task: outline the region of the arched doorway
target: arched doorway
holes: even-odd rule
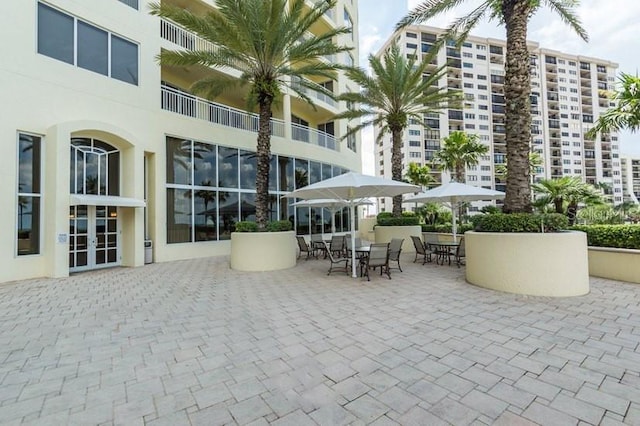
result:
[[[120,221],[120,205],[116,202],[120,193],[120,151],[108,143],[92,138],[72,138],[70,146],[70,193],[77,196],[78,203],[70,206],[69,217],[70,226],[69,241],[69,271],[72,272],[121,265]]]

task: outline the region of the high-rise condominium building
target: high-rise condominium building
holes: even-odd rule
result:
[[[542,48],[536,42],[529,42],[531,79],[532,151],[539,153],[544,164],[534,172],[533,180],[579,175],[587,184],[607,183],[615,204],[623,201],[618,135],[614,133],[600,135],[594,140],[586,139],[585,134],[603,111],[613,105],[607,96],[613,87],[618,64],[605,60],[575,55]],[[431,165],[434,153],[440,149],[443,138],[453,131],[460,130],[477,135],[490,149],[489,153],[481,158],[479,164],[466,169],[466,180],[468,184],[505,191],[505,178],[496,172],[496,167],[506,162],[505,126],[504,71],[506,44],[504,40],[470,36],[459,49],[451,42],[439,52],[428,68],[429,73],[446,64],[446,76],[439,81],[439,86],[462,91],[463,103],[459,109],[450,109],[442,113],[425,116],[423,122],[412,121],[405,132],[402,151],[404,168],[411,162]],[[381,57],[394,43],[407,55],[418,55],[421,59],[431,50],[442,29],[425,26],[412,26],[393,34],[377,55]],[[391,176],[391,154],[390,137],[386,137],[375,149],[376,175]],[[447,181],[450,177],[434,171],[435,178]],[[382,209],[391,209],[391,200],[383,200]],[[476,203],[472,210],[478,209],[484,203]]]
[[[622,156],[621,159],[622,176],[624,201],[630,201],[636,203],[638,203],[640,199],[640,156]]]
[[[246,88],[209,100],[189,92],[193,81],[218,73],[238,78],[231,70],[161,66],[156,59],[161,50],[202,49],[214,47],[174,23],[148,14],[150,0],[39,0],[14,2],[0,17],[0,33],[6,41],[0,66],[0,89],[4,100],[0,117],[0,174],[2,178],[0,220],[0,281],[46,276],[66,276],[70,272],[118,265],[139,266],[145,262],[145,240],[151,240],[155,262],[228,253],[235,222],[254,218],[257,114],[246,110]],[[331,118],[346,106],[337,103],[322,92],[309,90],[307,95],[315,101],[315,110],[294,93],[285,93],[273,113],[270,188],[272,196],[271,219],[291,219],[300,233],[319,232],[331,222],[326,212],[293,208],[279,197],[289,190],[361,167],[359,137],[342,141],[348,123]],[[319,34],[338,26],[349,26],[353,32],[339,36],[337,43],[354,47],[352,52],[321,59],[351,65],[358,59],[357,0],[340,0],[312,29]],[[335,93],[357,89],[341,72],[315,83]],[[161,0],[203,15],[215,8],[216,0]],[[340,216],[336,225],[340,230],[349,225]],[[318,0],[306,0],[306,6],[312,9]]]

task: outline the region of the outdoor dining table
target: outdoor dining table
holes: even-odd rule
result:
[[[456,251],[460,243],[458,242],[439,242],[435,243],[429,243],[436,246],[436,263],[442,265],[444,264],[445,260],[448,260],[449,267],[451,264],[451,256],[456,254]]]

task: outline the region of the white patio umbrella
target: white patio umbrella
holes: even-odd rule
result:
[[[297,207],[325,208],[329,210],[331,214],[331,231],[334,235],[336,231],[335,224],[335,213],[345,207],[349,207],[347,201],[336,199],[314,199],[312,200],[304,200],[292,203],[291,205]],[[354,201],[354,205],[358,206],[363,205],[370,205],[374,203],[366,199]]]
[[[460,203],[468,201],[491,200],[502,199],[506,196],[504,192],[497,191],[455,182],[448,183],[406,198],[404,202],[449,202],[452,211],[453,233],[454,242],[456,241],[457,233],[456,209]]]
[[[350,172],[303,187],[284,196],[290,198],[299,198],[308,200],[317,199],[336,199],[344,201],[351,211],[350,219],[352,247],[355,247],[355,207],[358,201],[371,197],[392,197],[406,193],[417,192],[422,189],[418,186],[383,178]],[[352,276],[356,278],[355,250],[352,250]]]

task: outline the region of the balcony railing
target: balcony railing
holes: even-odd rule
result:
[[[296,78],[292,80],[292,86],[298,90],[311,98],[314,98],[332,106],[335,107],[337,106],[337,102],[324,91],[328,90],[320,85],[310,81],[306,80],[307,85],[311,84],[311,86],[316,88],[315,90],[308,87],[305,87],[300,84],[300,78]]]
[[[161,89],[161,108],[165,110],[217,124],[242,130],[258,132],[259,126],[259,119],[258,115],[206,100],[163,85]],[[298,141],[309,143],[338,151],[338,145],[334,136],[318,130],[294,124],[292,126],[292,139]],[[284,128],[285,124],[283,120],[271,119],[271,136],[285,137]]]

